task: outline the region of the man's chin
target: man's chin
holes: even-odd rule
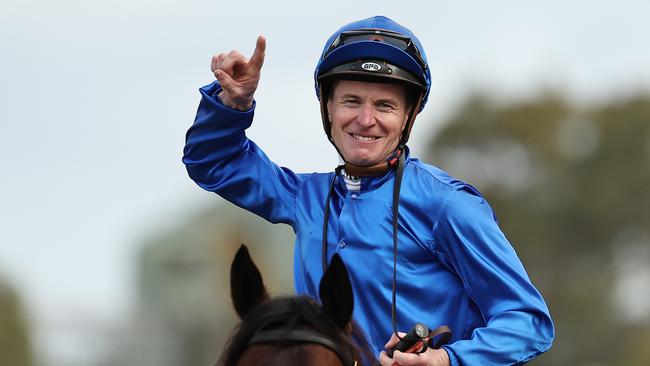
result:
[[[379,154],[373,151],[360,151],[356,150],[354,154],[346,154],[349,156],[344,156],[346,162],[353,165],[361,167],[368,167],[373,166],[384,160],[384,159],[378,157]]]
[[[364,159],[360,159],[359,158],[355,159],[347,160],[347,162],[353,165],[361,167],[368,167],[376,165],[379,161],[380,160]]]

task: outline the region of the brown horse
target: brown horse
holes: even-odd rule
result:
[[[231,267],[231,295],[236,312],[242,320],[227,343],[217,364],[221,366],[232,366],[265,365],[269,366],[292,365],[351,366],[377,363],[361,331],[351,319],[353,307],[353,294],[347,271],[339,256],[335,254],[320,283],[319,292],[322,304],[307,296],[285,297],[270,299],[267,293],[260,273],[250,257],[247,248],[242,244],[235,257]]]

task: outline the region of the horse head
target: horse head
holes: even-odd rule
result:
[[[353,293],[347,270],[340,257],[335,253],[321,280],[319,288],[320,303],[307,296],[292,296],[270,299],[259,271],[252,260],[246,247],[242,245],[236,254],[231,267],[231,295],[234,307],[241,321],[225,347],[218,364],[243,366],[248,365],[336,365],[351,366],[359,364],[360,360],[374,360],[362,333],[352,320],[353,304]]]

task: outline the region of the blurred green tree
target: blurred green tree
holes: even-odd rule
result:
[[[16,291],[4,281],[0,278],[0,365],[23,366],[29,366],[33,365],[27,325],[23,310]]]
[[[545,93],[529,100],[506,103],[495,101],[484,95],[472,95],[430,143],[425,159],[474,185],[484,194],[495,210],[501,226],[522,259],[533,281],[545,296],[556,325],[557,338],[551,351],[532,363],[538,365],[650,365],[650,96],[636,96],[595,105],[578,107],[558,93]]]

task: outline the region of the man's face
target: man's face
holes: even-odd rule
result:
[[[359,81],[341,80],[335,83],[333,92],[327,103],[327,108],[331,124],[331,135],[334,142],[346,161],[355,165],[364,166],[371,166],[387,158],[396,148],[408,117],[406,93],[403,87],[395,84],[365,82]]]

